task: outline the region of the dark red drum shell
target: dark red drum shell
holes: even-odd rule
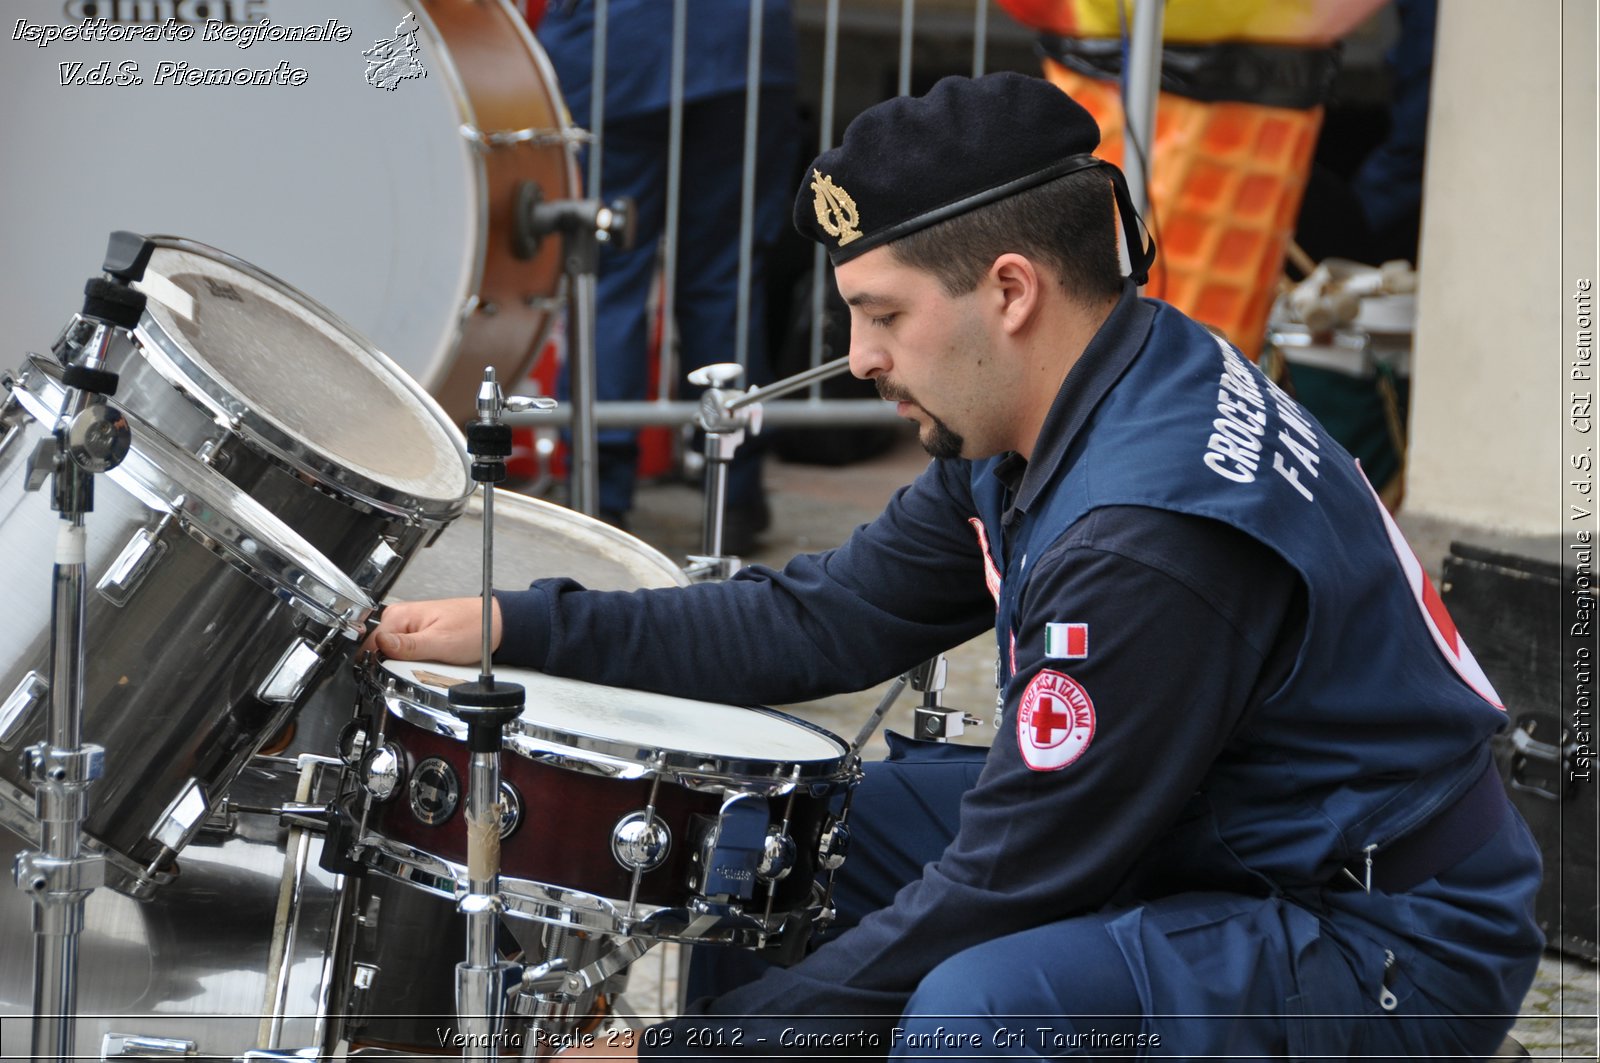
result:
[[[522,802],[522,821],[501,846],[501,878],[523,879],[626,903],[634,876],[612,856],[611,839],[617,821],[648,806],[653,782],[648,778],[620,779],[562,768],[507,751],[501,758],[501,779],[515,789]],[[369,832],[458,865],[466,865],[465,793],[469,758],[465,745],[389,713],[386,739],[402,750],[405,769],[401,787],[390,800],[374,804],[368,820]],[[716,818],[722,801],[720,793],[696,791],[665,779],[656,790],[655,813],[671,831],[671,847],[663,865],[642,875],[637,900],[648,906],[679,907],[687,904],[694,892],[688,884],[698,871],[690,856],[697,817]],[[821,834],[828,811],[827,798],[797,793],[790,814],[790,835],[796,846],[796,867],[776,885],[774,912],[788,912],[807,903]],[[431,757],[445,761],[454,771],[463,791],[454,811],[438,825],[424,824],[412,811],[407,793],[412,770]],[[781,825],[790,797],[770,797],[771,823]],[[759,913],[767,903],[767,888],[759,884],[746,910]]]

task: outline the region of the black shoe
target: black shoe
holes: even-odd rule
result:
[[[764,495],[755,503],[742,506],[727,506],[723,523],[723,553],[742,556],[751,552],[755,549],[759,535],[771,526],[771,512]]]
[[[600,509],[597,515],[598,519],[605,523],[625,532],[629,530],[627,512],[618,510]]]

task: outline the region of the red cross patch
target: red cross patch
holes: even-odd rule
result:
[[[1036,675],[1023,693],[1017,716],[1017,734],[1019,748],[1027,765],[1035,771],[1055,771],[1070,765],[1087,749],[1095,732],[1095,716],[1093,703],[1084,687],[1068,675],[1047,669]]]

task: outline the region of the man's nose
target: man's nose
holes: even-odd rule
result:
[[[863,336],[863,331],[852,327],[849,349],[849,365],[852,375],[863,380],[869,380],[886,374],[890,368],[890,363],[886,354],[878,344]]]

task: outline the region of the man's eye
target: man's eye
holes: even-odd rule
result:
[[[876,327],[886,327],[893,322],[898,315],[893,313],[885,315],[870,318],[870,323]]]

